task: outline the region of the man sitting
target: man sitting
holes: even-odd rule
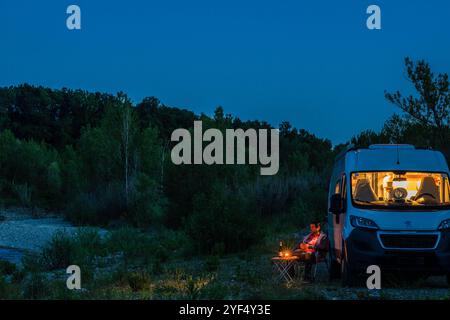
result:
[[[313,280],[312,271],[312,265],[319,261],[316,260],[323,258],[322,255],[328,251],[327,240],[326,234],[322,233],[320,223],[315,224],[310,224],[310,232],[296,247],[294,251],[294,255],[298,256],[301,260],[305,262],[305,280]]]

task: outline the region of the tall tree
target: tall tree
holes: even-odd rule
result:
[[[422,60],[415,62],[409,58],[405,58],[405,63],[407,75],[417,92],[416,95],[403,96],[399,91],[392,93],[385,92],[385,96],[387,100],[397,106],[408,115],[408,121],[404,125],[413,124],[418,124],[423,127],[428,129],[431,134],[427,142],[432,146],[444,149],[448,153],[448,144],[450,137],[450,96],[448,75],[445,73],[434,74],[426,61]]]

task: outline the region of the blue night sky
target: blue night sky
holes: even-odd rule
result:
[[[113,1],[74,0],[70,1],[0,0],[0,35],[2,42],[0,53],[0,87],[25,83],[56,88],[66,87],[113,93],[124,90],[136,103],[146,96],[156,96],[165,104],[211,114],[217,105],[222,105],[226,111],[243,119],[261,119],[277,125],[284,120],[336,143],[343,142],[362,130],[369,128],[379,130],[384,122],[396,109],[384,100],[384,90],[412,92],[403,67],[403,57],[426,58],[436,72],[450,72],[450,1],[405,0],[387,1],[376,0],[316,1],[217,0]],[[82,13],[82,31],[69,31],[66,27],[66,7],[71,4],[80,5]],[[366,7],[371,4],[380,5],[382,13],[382,31],[366,29]]]

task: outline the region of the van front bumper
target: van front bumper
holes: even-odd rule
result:
[[[351,268],[357,272],[365,272],[369,265],[377,265],[384,270],[401,271],[406,270],[429,273],[429,274],[438,275],[450,273],[450,231],[440,232],[439,241],[434,249],[404,249],[400,250],[383,248],[378,237],[378,230],[356,228],[350,234],[345,243],[346,249],[348,253],[348,261]]]

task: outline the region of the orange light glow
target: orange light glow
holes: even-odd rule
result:
[[[351,180],[352,194],[354,198],[358,197],[362,203],[369,203],[373,205],[384,205],[393,203],[395,199],[393,191],[400,188],[406,190],[406,196],[402,205],[411,206],[423,206],[423,203],[418,202],[416,196],[432,192],[434,200],[427,204],[432,206],[431,202],[438,205],[442,205],[447,203],[450,196],[448,185],[448,175],[439,173],[417,172],[410,171],[402,172],[385,171],[387,172],[361,172],[353,174]],[[427,185],[422,186],[424,180],[428,180]],[[430,182],[430,177],[433,179]]]

